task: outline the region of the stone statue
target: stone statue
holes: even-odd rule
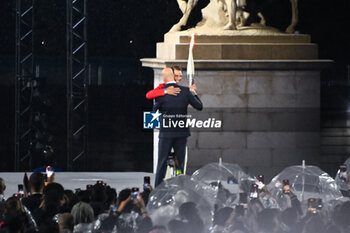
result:
[[[212,18],[217,18],[216,21],[220,21],[219,25],[220,24],[224,23],[223,30],[237,30],[237,26],[241,27],[245,25],[246,21],[249,16],[249,13],[245,11],[245,6],[247,5],[247,1],[255,1],[253,0],[210,0],[210,2],[206,8],[210,8],[210,11],[215,11],[215,16],[212,15]],[[174,25],[173,26],[170,31],[171,32],[181,31],[181,27],[186,25],[191,12],[198,2],[200,0],[177,0],[179,7],[183,14],[179,22]],[[290,0],[291,4],[292,12],[292,16],[291,23],[286,30],[287,33],[294,33],[295,27],[298,22],[298,8],[297,4],[298,0]],[[257,15],[261,18],[260,24],[265,26],[266,22],[261,12],[260,11]],[[206,21],[206,18],[203,14],[203,21]],[[199,25],[204,24],[204,22],[200,22]],[[219,14],[222,14],[220,18]]]
[[[298,20],[298,0],[290,0],[292,9],[292,18],[291,23],[286,30],[287,33],[294,33],[295,29],[296,24],[297,26]]]

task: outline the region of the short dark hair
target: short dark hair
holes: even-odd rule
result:
[[[62,185],[58,183],[52,182],[54,183],[49,183],[44,189],[44,195],[56,194],[61,201],[64,197],[64,189]]]
[[[118,198],[119,203],[127,199],[131,194],[131,189],[127,189],[129,188],[125,189],[124,189],[120,191]]]
[[[177,70],[182,71],[181,67],[179,66],[173,66],[172,68],[173,70]]]
[[[95,184],[92,189],[91,197],[91,201],[94,202],[100,202],[105,203],[108,197],[107,196],[106,190],[104,186],[99,184]]]
[[[32,188],[37,192],[39,192],[44,186],[44,178],[42,173],[36,172],[34,173],[32,173],[30,177],[30,182],[31,188]]]

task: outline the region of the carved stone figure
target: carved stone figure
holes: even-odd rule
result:
[[[246,21],[249,16],[249,13],[245,11],[245,6],[247,5],[247,1],[255,1],[253,0],[211,0],[210,4],[217,6],[218,9],[215,9],[215,11],[220,11],[224,12],[224,16],[226,17],[225,24],[223,28],[225,30],[237,30],[237,26],[241,27],[246,26]],[[171,28],[170,32],[181,31],[181,27],[185,26],[192,11],[194,7],[195,7],[199,0],[177,0],[179,7],[183,14],[180,20]],[[298,0],[290,0],[291,3],[292,15],[291,23],[285,31],[289,33],[294,33],[296,24],[298,23],[298,5],[297,7]],[[265,25],[266,21],[264,17],[261,12],[256,13],[260,18],[260,24]]]
[[[297,26],[298,20],[298,0],[289,0],[291,1],[292,13],[292,18],[291,23],[286,30],[287,33],[294,33],[295,29],[296,24]]]

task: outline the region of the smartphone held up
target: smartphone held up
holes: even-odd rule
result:
[[[152,189],[151,188],[150,184],[151,184],[150,176],[145,176],[144,178],[144,182],[143,187],[144,191]]]
[[[136,200],[138,197],[139,192],[139,188],[135,187],[134,186],[131,190],[131,198],[132,200]]]

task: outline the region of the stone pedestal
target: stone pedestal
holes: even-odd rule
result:
[[[208,163],[218,161],[221,156],[225,162],[237,163],[252,175],[264,174],[267,179],[271,178],[288,165],[300,164],[303,159],[308,164],[318,164],[320,159],[320,70],[331,66],[332,61],[318,59],[317,50],[317,45],[310,43],[309,35],[293,35],[277,33],[273,35],[257,34],[237,35],[228,33],[220,35],[196,35],[196,42],[194,53],[198,92],[204,106],[204,114],[208,114],[224,121],[221,131],[192,131],[192,135],[188,141],[188,153],[189,157],[187,173],[191,174],[195,170]],[[155,88],[161,81],[161,70],[165,67],[176,65],[185,68],[190,37],[187,33],[166,34],[164,42],[157,45],[157,58],[141,59],[143,66],[154,68],[154,84]],[[156,167],[158,135],[155,131],[154,136],[154,158]],[[187,74],[183,69],[184,79]]]

